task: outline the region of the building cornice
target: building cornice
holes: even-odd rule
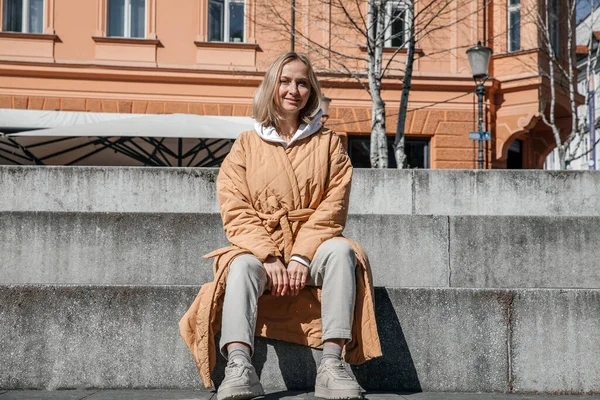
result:
[[[107,37],[93,36],[92,39],[97,43],[122,44],[146,45],[149,46],[159,46],[161,42],[157,39],[131,38],[117,37]]]
[[[196,84],[242,86],[257,86],[262,80],[265,72],[256,70],[223,70],[192,68],[170,67],[117,66],[93,64],[65,63],[55,63],[0,61],[0,75],[7,76],[58,79],[79,79],[97,81],[113,81]],[[414,89],[426,91],[436,91],[441,89],[449,91],[469,91],[474,90],[475,84],[470,76],[421,74],[417,73],[413,75],[412,85]],[[319,72],[318,75],[323,88],[362,88],[357,80],[341,73]],[[507,81],[500,81],[490,78],[485,85],[487,89],[492,91],[539,85],[539,76],[527,76]],[[402,88],[402,75],[386,77],[383,81],[383,90],[398,90]],[[364,75],[365,81],[368,76]],[[143,40],[149,42],[154,40]]]
[[[222,48],[231,49],[251,49],[262,53],[262,50],[258,44],[254,43],[230,42],[217,42],[199,41],[195,41],[194,44],[199,48],[219,48],[224,49]]]
[[[29,40],[37,40],[56,41],[60,40],[56,34],[43,34],[31,33],[9,32],[0,32],[0,38],[22,39]]]

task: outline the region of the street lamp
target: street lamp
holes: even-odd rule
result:
[[[329,108],[331,101],[331,99],[325,96],[322,96],[320,100],[321,100],[321,109],[323,113],[322,117],[321,118],[321,124],[324,125],[329,118]]]
[[[468,56],[473,78],[476,84],[476,93],[478,97],[478,104],[479,108],[478,119],[478,132],[471,132],[470,138],[478,141],[478,168],[483,170],[484,164],[483,142],[491,139],[490,133],[485,131],[483,120],[483,102],[485,94],[484,82],[489,78],[488,71],[490,58],[492,53],[492,49],[481,45],[479,41],[476,46],[471,48],[466,51]]]

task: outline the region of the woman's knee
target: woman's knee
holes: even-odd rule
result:
[[[331,260],[335,260],[334,265],[342,265],[347,264],[349,267],[354,268],[357,262],[355,253],[352,247],[348,241],[342,238],[332,238],[322,243],[317,252],[322,252],[326,259]]]
[[[266,272],[259,259],[252,255],[246,253],[235,258],[231,263],[228,276],[228,282],[230,279],[255,280],[260,280],[258,281],[266,280]]]

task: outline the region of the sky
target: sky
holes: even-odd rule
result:
[[[592,3],[594,7],[596,7],[600,4],[600,0],[577,0],[577,12],[576,16],[577,20],[577,23],[581,21],[583,19],[589,14],[591,9],[591,7]]]

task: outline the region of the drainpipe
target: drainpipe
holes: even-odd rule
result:
[[[589,125],[590,143],[591,151],[590,155],[589,168],[591,170],[596,170],[596,166],[595,127],[595,90],[594,75],[594,71],[592,71],[589,81],[588,96],[589,96],[588,103],[588,113]]]
[[[290,39],[290,48],[292,52],[295,51],[295,0],[291,0],[291,18]]]

